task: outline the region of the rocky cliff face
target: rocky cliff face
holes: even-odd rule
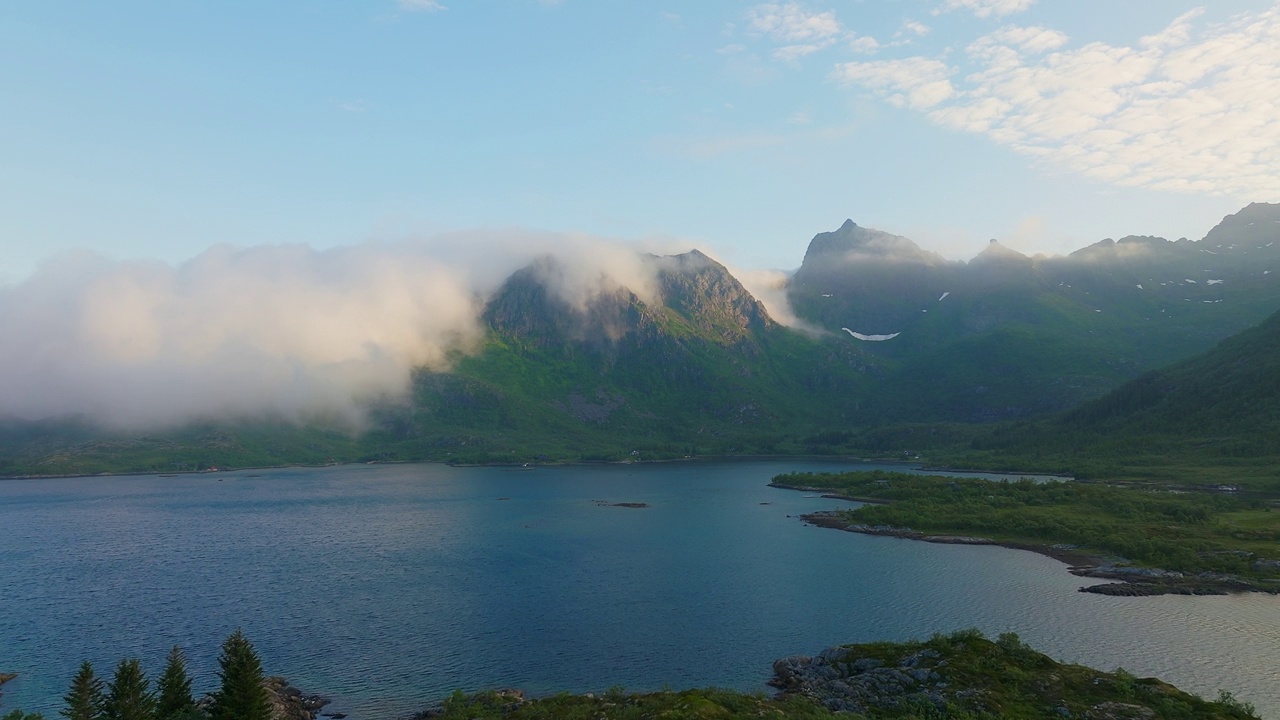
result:
[[[570,303],[554,286],[554,279],[560,276],[554,258],[546,258],[513,274],[487,305],[483,316],[486,323],[500,334],[547,347],[577,345],[594,352],[613,351],[619,342],[648,343],[665,336],[694,337],[720,344],[734,344],[746,341],[753,332],[775,327],[766,310],[723,266],[697,250],[678,255],[646,258],[658,294],[647,302],[633,289],[620,286],[605,286],[579,304]]]

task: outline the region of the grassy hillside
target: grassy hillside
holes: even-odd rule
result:
[[[917,535],[975,536],[1010,544],[1044,547],[1068,545],[1079,553],[1124,558],[1124,562],[1188,574],[1179,582],[1192,582],[1197,573],[1227,573],[1268,589],[1280,589],[1280,534],[1277,530],[1276,512],[1280,510],[1272,501],[1227,494],[1181,493],[1075,482],[1002,482],[874,471],[833,474],[795,474],[779,476],[773,481],[781,486],[812,488],[887,504],[871,504],[835,514],[843,523],[874,527],[908,528]]]
[[[1209,352],[1146,375],[1054,419],[1005,426],[973,438],[969,450],[949,456],[949,461],[974,466],[1011,466],[1067,471],[1094,477],[1148,477],[1175,482],[1202,484],[1226,483],[1280,492],[1280,373],[1280,316],[1279,312],[1261,324],[1224,341]]]

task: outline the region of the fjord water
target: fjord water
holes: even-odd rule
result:
[[[1162,677],[1208,697],[1227,688],[1271,718],[1280,714],[1280,599],[1265,596],[1114,598],[1076,592],[1082,582],[1049,557],[1002,548],[936,545],[807,527],[795,515],[848,504],[765,486],[777,472],[849,469],[849,463],[769,461],[533,468],[455,468],[438,465],[357,466],[190,475],[0,481],[0,671],[21,674],[4,688],[3,707],[56,714],[70,677],[84,658],[106,675],[122,657],[139,657],[154,677],[171,645],[183,646],[200,692],[214,688],[218,645],[239,626],[256,645],[268,672],[335,699],[330,709],[359,720],[400,717],[426,707],[456,688],[518,687],[535,694],[625,687],[638,690],[712,685],[763,691],[773,658],[849,642],[905,639],[974,626],[989,634],[1011,631],[1059,659]],[[648,503],[644,509],[613,506],[617,502]]]

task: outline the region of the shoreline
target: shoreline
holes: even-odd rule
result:
[[[1032,552],[1054,559],[1064,564],[1072,575],[1083,578],[1116,581],[1080,587],[1080,592],[1119,597],[1139,597],[1174,594],[1179,595],[1227,595],[1246,592],[1280,595],[1280,584],[1264,586],[1238,576],[1216,573],[1203,573],[1192,575],[1160,569],[1117,564],[1105,557],[1074,546],[1026,542],[960,535],[922,532],[910,529],[883,525],[871,526],[848,521],[839,510],[827,510],[801,514],[797,517],[812,526],[868,535],[895,538],[940,544],[985,545]],[[824,488],[770,482],[768,486],[782,489],[824,493],[822,497],[858,502],[887,505],[892,501],[843,495]]]
[[[460,463],[443,460],[390,460],[341,462],[317,464],[295,463],[277,465],[232,467],[213,470],[172,470],[4,475],[0,475],[0,481],[19,480],[97,478],[148,476],[183,477],[266,470],[311,469],[371,465],[395,465],[434,464],[460,468],[503,467],[536,469],[541,468],[612,465],[650,465],[672,463],[789,461],[800,460],[903,465],[919,469],[925,469],[919,462],[892,459],[864,458],[845,455],[701,455],[689,457],[646,460],[631,459],[591,461],[582,460],[472,463]],[[990,472],[957,470],[954,472]],[[1016,473],[994,473],[990,474],[1017,474]]]

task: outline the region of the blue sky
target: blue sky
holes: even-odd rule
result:
[[[457,0],[80,2],[9,0],[0,11],[0,281],[21,281],[42,262],[81,249],[114,259],[153,258],[176,264],[222,242],[241,247],[301,243],[323,248],[481,228],[521,228],[698,246],[739,267],[794,269],[812,236],[845,220],[905,234],[951,258],[971,258],[991,236],[1026,252],[1065,252],[1100,239],[1134,233],[1197,237],[1249,201],[1280,201],[1280,5],[1260,0],[1123,0],[843,0],[761,3],[708,0],[680,3],[613,0]]]

